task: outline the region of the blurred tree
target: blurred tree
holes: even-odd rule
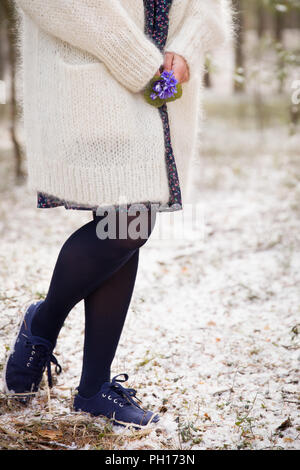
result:
[[[257,0],[256,3],[256,10],[257,28],[256,26],[258,38],[260,39],[264,36],[266,29],[267,26],[266,21],[266,11],[265,6],[263,1],[259,0]]]
[[[237,13],[236,18],[236,33],[235,56],[235,64],[234,87],[234,92],[245,92],[244,67],[245,62],[244,53],[244,35],[245,29],[244,6],[244,0],[234,0],[233,5]]]
[[[204,85],[206,88],[210,88],[211,86],[211,69],[212,67],[211,58],[209,54],[207,54],[205,60],[205,66],[204,81]]]
[[[1,1],[0,6],[0,80],[4,80],[5,69],[6,59],[6,18],[3,6]]]
[[[276,73],[278,81],[278,90],[281,94],[284,90],[284,87],[286,80],[289,76],[292,68],[298,68],[300,65],[300,51],[299,46],[295,49],[291,48],[285,44],[284,35],[285,29],[289,28],[300,29],[300,0],[265,0],[273,13],[274,19],[273,33],[274,41],[274,46],[277,54]],[[299,120],[300,112],[299,105],[295,105],[291,98],[289,108],[291,133],[293,133]]]
[[[9,0],[1,0],[1,14],[3,18],[1,25],[5,22],[7,26],[4,29],[7,37],[8,55],[8,59],[10,74],[10,104],[9,102],[10,111],[9,120],[10,118],[9,126],[10,134],[13,145],[13,153],[15,161],[15,174],[17,183],[22,182],[24,175],[22,169],[22,150],[17,138],[17,132],[16,132],[18,117],[18,111],[16,95],[16,77],[17,55],[17,50],[15,42],[16,34],[16,17],[14,3]],[[3,59],[3,67],[5,67],[5,62]],[[1,72],[4,73],[4,68]],[[2,49],[2,56],[3,54],[3,47]]]

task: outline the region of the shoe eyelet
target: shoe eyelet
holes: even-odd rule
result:
[[[118,403],[117,400],[117,399],[112,400],[115,402],[113,403],[117,403],[116,404]]]
[[[106,396],[106,394],[102,393],[102,397],[105,398]]]
[[[108,398],[108,400],[112,400],[112,397],[110,395],[106,398]]]
[[[119,402],[119,407],[123,407],[124,405],[120,403]]]
[[[27,363],[27,367],[30,367],[30,363]]]

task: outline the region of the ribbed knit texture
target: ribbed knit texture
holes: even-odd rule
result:
[[[162,122],[158,110],[145,102],[142,91],[163,62],[163,54],[150,38],[144,34],[144,8],[142,0],[52,0],[48,3],[41,0],[17,0],[21,16],[20,43],[22,55],[23,89],[23,109],[28,167],[28,183],[31,188],[70,201],[92,205],[106,205],[144,201],[167,203],[169,199],[168,177],[165,161],[165,146]],[[225,0],[174,0],[170,13],[169,33],[165,49],[182,54],[190,64],[191,80],[183,85],[183,98],[168,105],[171,140],[183,195],[186,188],[189,164],[196,151],[201,111],[201,80],[204,52],[221,45],[230,34],[230,11]]]

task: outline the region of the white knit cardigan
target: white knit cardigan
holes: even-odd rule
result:
[[[28,183],[30,188],[81,204],[105,206],[113,204],[149,201],[165,204],[170,199],[166,167],[163,127],[159,111],[144,100],[143,90],[163,62],[163,56],[152,40],[144,34],[144,6],[141,0],[16,0],[21,21],[20,28],[21,65],[23,89],[23,114],[28,174]],[[190,69],[190,80],[183,84],[183,95],[181,99],[168,104],[171,140],[178,171],[183,198],[186,193],[190,163],[197,148],[197,139],[201,106],[201,88],[204,56],[206,52],[225,43],[231,36],[231,14],[228,0],[174,0],[169,15],[169,31],[165,51],[172,51],[185,57]]]

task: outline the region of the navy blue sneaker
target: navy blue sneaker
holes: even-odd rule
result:
[[[140,401],[136,396],[136,390],[128,388],[124,388],[119,382],[124,382],[128,380],[128,374],[119,374],[113,378],[111,382],[105,382],[98,393],[93,397],[86,399],[77,394],[74,400],[74,407],[75,411],[80,411],[89,413],[95,416],[104,416],[112,420],[113,424],[124,426],[131,426],[137,429],[143,428],[144,427],[152,422],[155,423],[159,421],[159,415],[155,414],[150,411],[144,411],[134,399]],[[124,380],[117,379],[120,376],[125,376]]]
[[[56,373],[59,374],[62,370],[56,359],[52,353],[55,346],[45,339],[37,336],[33,336],[31,332],[31,323],[36,310],[43,301],[40,301],[29,306],[23,318],[16,338],[14,344],[8,357],[4,369],[4,389],[6,394],[11,396],[26,404],[30,399],[38,390],[45,369],[47,369],[49,387],[52,387],[51,363],[55,364]]]

